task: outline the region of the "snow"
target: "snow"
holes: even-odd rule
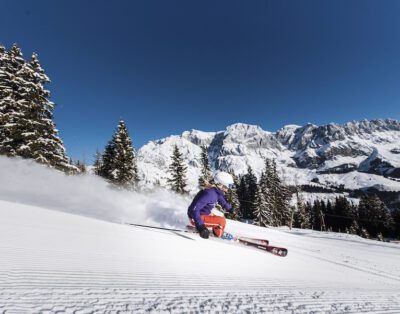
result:
[[[275,245],[287,247],[290,253],[284,259],[264,252],[214,239],[204,240],[194,234],[182,233],[127,226],[120,222],[131,222],[182,228],[186,223],[186,209],[190,201],[162,190],[143,194],[113,190],[103,181],[91,175],[68,176],[25,160],[0,157],[0,202],[0,313],[52,313],[127,312],[131,313],[158,312],[212,312],[247,313],[251,312],[308,313],[312,312],[329,313],[348,312],[395,313],[400,311],[400,245],[362,239],[352,235],[283,228],[261,228],[228,220],[227,230],[236,234],[267,238]]]
[[[304,126],[288,125],[273,133],[263,130],[260,126],[238,123],[228,126],[224,131],[212,132],[204,132],[196,130],[187,131],[180,135],[175,135],[162,139],[150,142],[138,150],[138,168],[145,185],[152,187],[157,180],[164,184],[169,175],[168,170],[173,146],[177,145],[182,153],[188,167],[188,187],[191,193],[195,193],[200,172],[200,165],[201,145],[209,145],[209,155],[211,167],[226,170],[233,170],[238,176],[247,173],[247,169],[250,165],[258,178],[264,169],[264,158],[276,159],[278,171],[292,174],[285,179],[285,184],[292,184],[295,178],[299,184],[309,184],[312,178],[317,178],[321,181],[327,180],[332,184],[338,186],[345,183],[345,189],[355,189],[379,186],[381,190],[400,191],[400,183],[393,180],[387,179],[380,175],[370,176],[366,179],[360,171],[369,172],[371,156],[375,148],[379,153],[379,158],[396,168],[400,168],[400,154],[394,153],[399,149],[400,133],[400,123],[394,120],[379,120],[351,122],[344,125],[332,124],[320,127],[310,124]],[[320,173],[342,165],[354,165],[353,175],[358,181],[348,180],[349,174],[336,174],[330,178]],[[392,170],[388,169],[386,174],[390,174]]]
[[[364,187],[379,187],[379,190],[384,191],[400,191],[400,186],[399,182],[388,179],[381,176],[367,173],[355,172],[352,172],[344,174],[323,174],[319,175],[319,182],[328,186],[333,185],[338,185],[343,184],[345,187],[353,189],[360,189]]]

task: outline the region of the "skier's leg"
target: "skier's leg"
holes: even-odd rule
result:
[[[207,228],[212,228],[215,236],[220,237],[223,235],[225,226],[226,225],[226,221],[225,217],[217,216],[212,216],[202,215],[201,217],[205,224]]]

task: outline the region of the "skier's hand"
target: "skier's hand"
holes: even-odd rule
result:
[[[202,238],[207,239],[209,238],[210,232],[204,224],[203,225],[199,225],[197,228],[197,229],[199,233]]]

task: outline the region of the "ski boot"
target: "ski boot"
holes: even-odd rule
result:
[[[221,237],[221,239],[228,240],[230,241],[233,240],[233,235],[229,233],[225,232],[224,232]]]

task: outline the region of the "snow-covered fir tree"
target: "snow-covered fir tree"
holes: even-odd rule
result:
[[[274,226],[286,225],[289,226],[291,221],[291,216],[292,210],[289,204],[289,199],[291,198],[291,194],[287,187],[283,184],[278,174],[277,170],[276,161],[267,159],[265,161],[265,168],[260,180],[260,184],[265,196],[266,201],[267,205],[271,212],[272,222]]]
[[[204,188],[205,188],[212,178],[212,174],[210,164],[209,165],[208,151],[206,146],[202,145],[201,148],[201,175],[199,179],[199,187],[203,189]]]
[[[33,54],[30,63],[24,60],[21,50],[17,45],[13,45],[9,51],[5,51],[4,46],[0,50],[0,84],[1,88],[0,101],[1,124],[0,135],[0,153],[9,156],[18,156],[33,159],[42,164],[70,173],[80,172],[75,165],[71,164],[65,152],[64,144],[58,135],[58,131],[53,120],[54,103],[49,100],[50,92],[43,87],[50,81],[41,66],[36,54]]]
[[[271,175],[272,184],[271,188],[275,199],[274,202],[274,213],[276,222],[280,225],[284,225],[288,226],[290,224],[291,216],[291,209],[289,203],[290,197],[291,199],[291,194],[287,187],[283,184],[278,174],[277,170],[277,166],[275,160],[273,160],[271,170],[272,170]]]
[[[9,156],[17,156],[17,148],[19,140],[15,138],[17,131],[16,126],[20,115],[22,114],[19,102],[22,98],[22,93],[20,93],[20,88],[21,82],[17,72],[22,68],[26,61],[23,59],[21,50],[15,45],[9,51],[7,51],[4,46],[0,46],[0,120],[0,153]]]
[[[356,220],[353,220],[351,225],[349,229],[349,233],[354,235],[358,235],[360,231],[360,228]]]
[[[272,224],[272,217],[271,212],[268,207],[264,192],[262,190],[261,186],[259,185],[257,189],[257,190],[255,198],[255,206],[254,217],[255,215],[254,224],[256,225],[266,227]]]
[[[252,168],[248,165],[247,174],[241,177],[239,186],[238,190],[238,194],[240,203],[241,213],[243,214],[243,218],[248,219],[254,219],[255,203],[255,198],[257,191],[257,179],[254,173]]]
[[[346,228],[350,228],[352,220],[355,218],[355,214],[352,205],[347,199],[346,197],[340,196],[336,198],[335,203],[333,209],[334,215],[337,217],[334,217],[335,222],[334,230],[340,231],[344,231]]]
[[[377,195],[363,195],[360,200],[358,214],[359,212],[359,220],[363,228],[367,230],[369,235],[372,235],[374,238],[380,231],[384,234],[388,234],[392,229],[394,225],[393,219],[389,210],[386,206],[383,201],[381,201]]]
[[[136,188],[139,180],[138,175],[138,171],[136,163],[136,156],[129,133],[124,121],[120,119],[117,129],[112,138],[108,143],[103,154],[100,168],[99,169],[99,174],[112,183],[119,187],[127,189],[132,189]]]
[[[271,163],[269,159],[265,159],[265,166],[264,170],[261,174],[259,183],[262,194],[263,193],[266,205],[264,210],[269,212],[267,214],[270,219],[269,224],[273,226],[275,226],[279,224],[275,221],[274,212],[274,206],[276,197],[275,196],[273,191],[271,187],[272,186]]]
[[[183,161],[182,156],[177,145],[175,145],[173,149],[173,153],[171,157],[172,161],[169,167],[169,171],[171,176],[172,177],[167,180],[172,190],[178,193],[183,194],[187,193],[186,189],[187,183],[186,174],[187,166],[185,166]]]
[[[238,220],[243,217],[240,211],[240,202],[238,197],[238,193],[237,189],[239,185],[239,181],[238,183],[239,178],[232,172],[230,172],[234,180],[234,182],[233,186],[225,195],[225,197],[228,203],[231,204],[233,208],[233,212],[231,213],[226,214],[227,219]]]
[[[365,227],[362,227],[360,233],[361,237],[368,239],[370,238],[370,234],[369,233]]]
[[[307,229],[311,228],[311,220],[310,213],[307,209],[306,205],[299,192],[299,187],[296,187],[296,201],[295,212],[293,213],[294,217],[293,218],[295,227],[297,227],[303,229]]]

